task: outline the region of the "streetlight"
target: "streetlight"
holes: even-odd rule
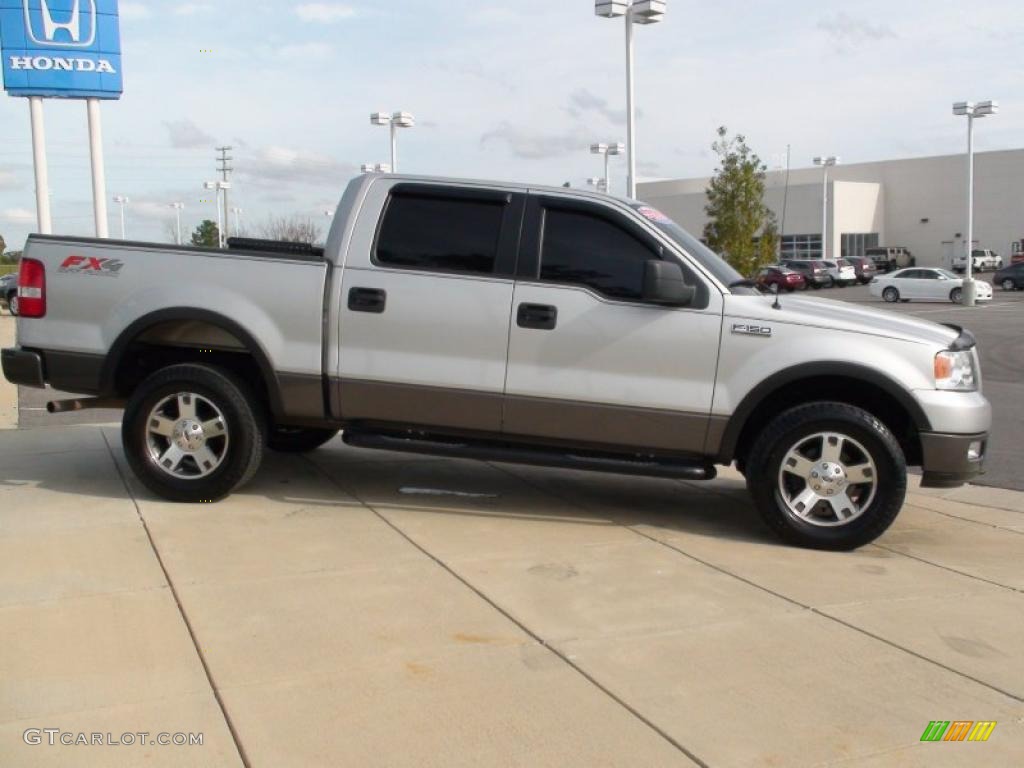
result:
[[[398,170],[397,159],[397,128],[412,128],[415,124],[414,116],[409,113],[402,111],[398,111],[390,114],[383,112],[376,112],[371,114],[370,118],[371,124],[378,125],[390,125],[391,161],[390,165],[396,174]]]
[[[966,116],[968,120],[968,145],[967,149],[968,163],[967,227],[965,276],[962,289],[962,303],[966,306],[974,306],[976,302],[976,287],[972,276],[973,258],[973,209],[974,187],[974,162],[973,125],[974,119],[997,114],[999,107],[996,101],[987,100],[979,102],[958,102],[953,104],[953,114],[959,116]]]
[[[812,160],[815,166],[819,166],[823,168],[823,191],[822,214],[822,259],[828,258],[827,249],[827,230],[828,208],[828,168],[840,164],[840,158],[836,156],[829,156],[827,157],[816,157]]]
[[[176,244],[180,246],[182,242],[181,237],[181,212],[185,205],[181,202],[171,203],[169,207],[175,209],[176,223]]]
[[[591,177],[586,180],[588,185],[596,187],[597,191],[602,192],[606,192],[606,180],[602,178],[598,177]]]
[[[662,21],[666,8],[666,0],[595,0],[595,14],[600,17],[611,18],[624,17],[626,29],[626,90],[627,112],[627,196],[633,199],[636,195],[636,146],[634,90],[634,43],[633,24],[653,24]]]
[[[236,235],[240,235],[242,231],[242,215],[244,211],[241,207],[232,207],[231,211],[235,216],[235,223],[234,230]]]
[[[604,191],[610,194],[611,186],[610,181],[609,160],[609,156],[625,154],[625,145],[619,141],[615,143],[597,143],[591,144],[590,149],[591,153],[604,156]]]
[[[203,187],[208,190],[215,190],[215,200],[217,211],[218,239],[218,248],[224,248],[226,240],[224,232],[224,225],[221,202],[220,202],[222,193],[231,188],[230,182],[222,181],[212,181],[210,182],[204,182]]]
[[[126,232],[125,209],[126,205],[130,202],[129,198],[125,196],[117,195],[112,200],[120,205],[121,237],[122,241],[126,239]]]
[[[391,173],[392,167],[391,165],[384,163],[375,163],[377,164],[367,163],[360,166],[361,172],[365,174],[370,173]]]

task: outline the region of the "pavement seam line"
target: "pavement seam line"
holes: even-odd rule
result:
[[[690,751],[664,730],[592,676],[556,647],[551,644],[504,608],[442,560],[429,551],[369,503],[360,498],[358,494],[341,486],[334,477],[308,457],[303,457],[327,478],[334,486],[356,499],[407,542],[512,623],[542,647],[549,651],[571,669],[659,736],[677,750],[701,768],[710,768],[709,764]]]
[[[617,524],[637,535],[654,543],[667,548],[718,572],[813,613],[922,660],[1019,702],[1024,702],[1024,698],[960,671],[846,621],[753,581],[687,552],[674,545],[650,535],[632,526],[621,522]],[[542,492],[585,511],[594,512],[589,507],[574,500],[568,499],[525,478],[520,478],[529,485]],[[491,466],[515,477],[521,476],[487,462]],[[961,575],[981,581],[986,580],[953,571]],[[1006,589],[1017,591],[1012,588],[990,582]],[[926,561],[920,561],[930,565],[935,565]],[[894,554],[903,554],[894,550]]]
[[[934,509],[915,502],[905,502],[904,506],[946,517],[953,520],[987,527],[1013,534],[1024,535],[1024,531],[1020,531],[996,524],[972,519]],[[997,508],[987,507],[990,509],[999,509]],[[999,510],[1002,511],[1013,511],[1011,510]]]
[[[167,583],[170,592],[188,633],[191,642],[199,660],[213,695],[234,743],[240,759],[244,768],[251,768],[251,764],[214,679],[211,670],[198,642],[195,632],[182,603],[172,578],[161,556],[147,522],[126,478],[102,429],[99,430],[116,471],[134,507],[154,555]]]
[[[903,552],[875,542],[870,545],[897,555],[905,557],[930,566],[974,580],[1004,589],[1013,592],[1019,593],[1024,592],[1024,590],[979,576],[962,571],[909,553]]]

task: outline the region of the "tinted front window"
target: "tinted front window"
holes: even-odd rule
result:
[[[645,261],[658,258],[654,252],[634,236],[607,220],[581,212],[548,209],[545,214],[540,278],[547,281],[585,285],[605,295],[621,299],[642,300]]]
[[[452,271],[489,274],[493,272],[497,253],[501,226],[505,205],[500,202],[463,199],[450,199],[402,194],[393,196],[388,205],[381,227],[376,250],[376,260],[384,265],[414,269]]]

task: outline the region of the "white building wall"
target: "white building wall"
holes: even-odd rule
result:
[[[830,178],[838,182],[831,191],[831,218],[838,226],[829,225],[837,254],[842,232],[879,232],[881,245],[908,247],[922,264],[942,264],[945,258],[944,243],[966,235],[966,156],[955,155],[836,166],[830,169]],[[1008,261],[1012,242],[1024,239],[1024,149],[976,153],[975,226],[976,247],[992,248]],[[641,183],[637,194],[696,234],[701,235],[706,218],[703,211],[708,178]],[[792,169],[784,234],[821,234],[821,168]],[[771,171],[766,178],[766,202],[781,219],[785,171]]]

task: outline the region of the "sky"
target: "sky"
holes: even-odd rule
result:
[[[240,206],[245,227],[254,231],[270,215],[302,215],[323,223],[362,162],[388,162],[388,130],[369,124],[370,112],[406,110],[418,123],[398,135],[401,172],[580,186],[602,172],[601,158],[588,154],[590,142],[625,140],[623,21],[595,17],[592,0],[346,0],[338,2],[123,0],[120,4],[125,92],[122,100],[102,104],[108,194],[128,196],[127,233],[130,239],[172,240],[173,201],[184,202],[183,230],[217,214],[201,183],[216,178],[215,146],[233,145],[232,207]],[[715,169],[711,146],[718,125],[744,135],[770,168],[781,167],[789,144],[794,168],[807,166],[816,154],[837,154],[846,163],[962,152],[966,125],[950,113],[953,100],[998,99],[1001,113],[977,125],[978,151],[1024,147],[1024,4],[1016,0],[976,0],[968,6],[944,0],[733,2],[729,0],[669,0],[664,22],[636,28],[639,179],[703,176]],[[53,99],[44,103],[54,228],[58,234],[94,234],[85,103]],[[16,251],[36,225],[27,98],[0,97],[0,233]],[[612,158],[613,191],[624,187],[622,158]],[[110,203],[111,234],[120,234],[117,204]]]

